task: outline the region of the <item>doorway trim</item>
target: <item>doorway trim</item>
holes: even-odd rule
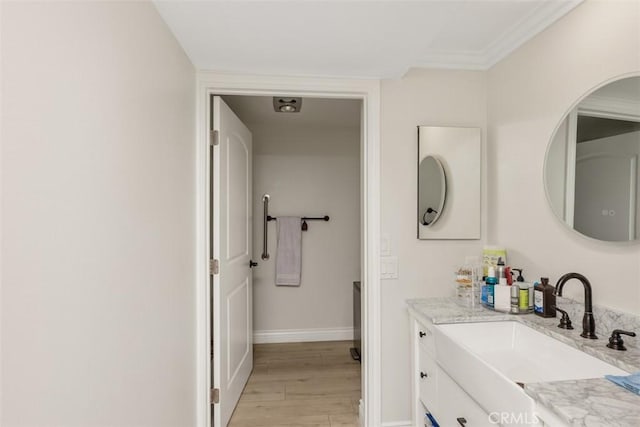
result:
[[[380,275],[379,270],[380,208],[380,81],[372,79],[352,79],[257,76],[204,71],[197,73],[196,102],[196,310],[196,418],[198,427],[211,427],[210,388],[210,330],[209,319],[210,301],[208,261],[210,257],[208,244],[209,226],[209,183],[208,179],[209,159],[208,153],[209,141],[208,123],[210,115],[209,95],[251,95],[276,96],[286,94],[291,96],[360,99],[363,103],[360,162],[361,166],[361,281],[367,285],[363,287],[362,327],[363,345],[361,426],[377,426],[381,425]]]

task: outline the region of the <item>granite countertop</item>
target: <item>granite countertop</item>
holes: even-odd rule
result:
[[[544,406],[570,426],[635,427],[640,426],[640,397],[625,389],[603,378],[576,380],[525,384],[524,391],[539,404]],[[558,318],[543,318],[532,314],[518,315],[497,312],[481,307],[472,310],[456,304],[454,298],[407,299],[408,310],[419,319],[436,324],[495,321],[518,321],[536,330],[628,372],[640,372],[640,348],[635,340],[624,340],[628,350],[623,352],[606,348],[607,337],[600,336],[598,340],[590,340],[580,337],[580,319],[574,319],[575,329],[567,330],[557,328]]]

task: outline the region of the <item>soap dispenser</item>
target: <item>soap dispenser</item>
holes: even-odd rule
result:
[[[539,316],[546,318],[556,318],[556,304],[555,287],[549,284],[549,279],[545,277],[541,278],[541,283],[537,283],[534,287],[534,313]]]
[[[517,282],[524,282],[525,280],[523,276],[522,275],[523,269],[513,268],[510,270],[517,271],[518,273],[518,275],[516,279]]]

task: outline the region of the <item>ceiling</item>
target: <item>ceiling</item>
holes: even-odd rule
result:
[[[269,96],[251,96],[235,95],[222,97],[229,106],[236,114],[249,128],[270,126],[277,128],[297,126],[306,128],[327,127],[351,128],[360,129],[361,101],[353,99],[333,99],[304,97],[302,101],[302,109],[296,113],[283,113],[275,112],[273,105],[273,98]]]
[[[354,1],[343,0],[303,1],[243,0],[201,1],[155,0],[155,6],[197,69],[268,75],[328,76],[374,78],[400,77],[411,67],[474,69],[487,69],[582,2],[584,0],[492,0]]]

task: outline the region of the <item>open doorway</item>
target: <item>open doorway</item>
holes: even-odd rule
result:
[[[357,425],[361,386],[360,363],[352,358],[350,348],[354,347],[354,309],[359,310],[360,302],[353,299],[353,285],[361,279],[361,187],[360,182],[361,100],[308,97],[302,98],[230,95],[221,97],[222,108],[229,107],[252,134],[252,158],[253,194],[252,199],[253,259],[259,263],[251,270],[253,282],[252,308],[254,348],[253,371],[231,418],[231,425],[255,424],[257,419],[282,425],[318,420],[331,421],[345,425]],[[287,247],[283,242],[288,236],[292,232],[297,240],[297,248]],[[295,112],[281,112],[283,103],[292,102]],[[242,130],[228,140],[228,144],[240,143]],[[293,230],[286,230],[288,216]],[[226,422],[225,413],[220,422]]]
[[[380,289],[378,256],[379,252],[379,197],[380,193],[379,170],[379,83],[371,80],[283,78],[271,77],[243,76],[207,72],[199,74],[199,134],[197,150],[198,174],[198,208],[197,212],[198,258],[197,316],[198,328],[198,389],[197,393],[198,411],[198,426],[212,426],[212,402],[220,402],[224,397],[224,391],[215,394],[216,382],[211,380],[210,339],[210,291],[209,282],[214,253],[209,250],[207,239],[210,230],[209,217],[209,195],[210,183],[208,179],[210,143],[213,139],[209,129],[211,108],[209,102],[211,95],[262,95],[275,96],[283,94],[302,97],[360,100],[362,104],[360,156],[361,210],[361,258],[360,262],[362,287],[362,352],[363,356],[361,385],[362,397],[358,405],[360,425],[378,425],[380,421],[380,308],[379,293]],[[212,216],[222,207],[211,206]],[[220,275],[215,275],[213,281],[215,290],[216,280],[220,281]],[[214,410],[218,407],[218,403],[213,406]]]

